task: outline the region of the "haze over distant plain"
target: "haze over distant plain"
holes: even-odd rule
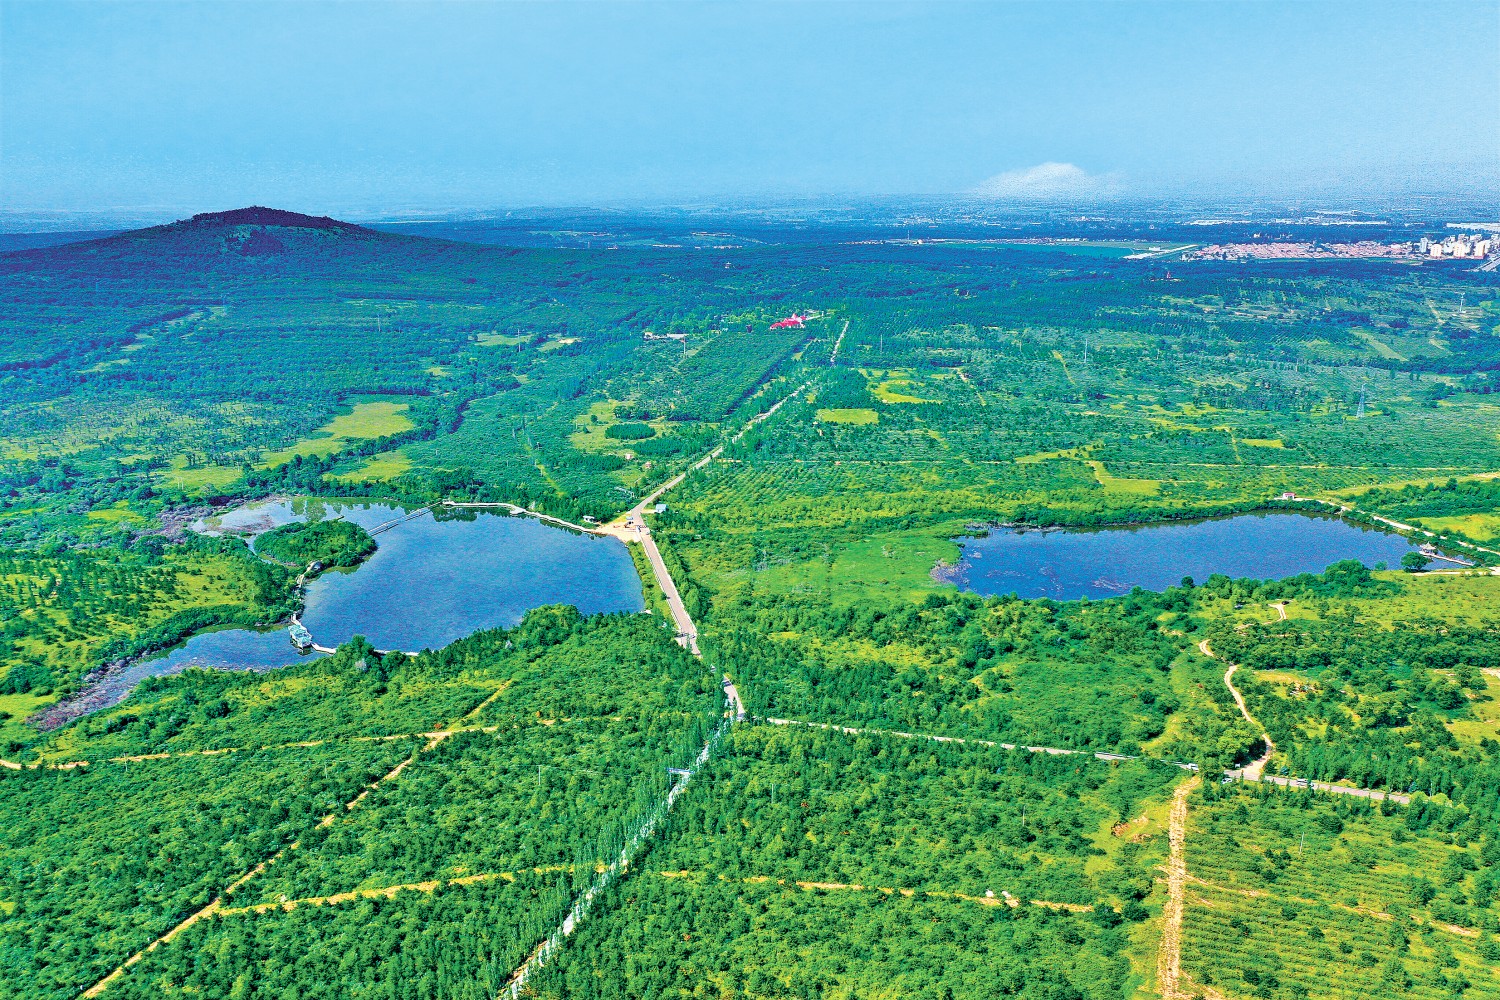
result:
[[[1464,192],[1499,189],[1500,3],[1010,3],[975,5],[563,5],[308,3],[81,3],[10,0],[0,6],[0,210],[81,212],[135,206],[177,213],[260,203],[319,213],[359,214],[556,204],[624,205],[732,198],[960,194],[1016,200],[1200,192],[1241,194],[1370,191]]]

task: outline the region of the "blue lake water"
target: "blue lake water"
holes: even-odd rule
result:
[[[201,633],[161,655],[138,661],[90,686],[87,693],[104,704],[94,708],[115,704],[122,700],[146,677],[176,674],[191,667],[264,671],[324,656],[316,651],[303,653],[290,643],[286,628],[279,627],[264,630],[230,629]]]
[[[1188,576],[1201,583],[1216,572],[1235,578],[1277,579],[1309,572],[1320,572],[1334,562],[1354,558],[1373,568],[1379,562],[1396,569],[1403,555],[1417,546],[1401,536],[1326,516],[1285,512],[1271,512],[1193,521],[1177,521],[1083,530],[994,529],[985,537],[958,540],[964,555],[956,566],[935,571],[940,577],[977,594],[1067,600],[1118,596],[1137,586],[1158,592]]]
[[[303,621],[320,645],[336,646],[361,633],[377,648],[413,651],[440,647],[480,629],[514,625],[532,608],[553,604],[572,604],[584,614],[645,610],[641,583],[625,545],[615,538],[580,533],[529,518],[487,511],[425,513],[378,535],[376,554],[353,570],[323,573],[308,584]],[[348,518],[369,529],[401,514],[387,507],[345,511]]]
[[[319,645],[333,647],[361,634],[378,649],[415,651],[441,647],[479,630],[517,624],[528,610],[550,604],[572,604],[584,614],[644,610],[642,586],[627,549],[618,539],[585,534],[496,510],[438,510],[404,520],[377,535],[377,552],[356,568],[326,572],[307,583],[302,620]],[[177,673],[190,667],[267,670],[323,655],[297,651],[284,627],[266,630],[230,629],[199,634],[153,658],[135,663],[89,687],[91,710],[121,701],[144,677]],[[344,518],[371,529],[406,516],[406,510],[382,504],[346,503],[302,498],[248,505],[198,523],[198,531],[243,536],[253,545],[255,535],[293,521]]]

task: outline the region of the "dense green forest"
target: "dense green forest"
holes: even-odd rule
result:
[[[334,520],[287,524],[256,537],[256,553],[300,569],[318,561],[324,567],[352,567],[375,552],[375,540],[361,527],[348,521]]]
[[[539,997],[954,998],[1133,1000],[1161,996],[1175,954],[1183,997],[1480,997],[1494,994],[1500,917],[1495,828],[1500,816],[1500,561],[1499,278],[1441,265],[1161,262],[989,243],[891,241],[888,227],[771,227],[708,246],[637,245],[617,251],[470,245],[252,209],[0,258],[0,830],[0,998],[74,998],[180,925],[102,989],[103,997],[492,999],[571,911],[577,933],[554,940],[522,991]],[[423,654],[379,653],[365,639],[267,673],[195,669],[145,680],[119,705],[64,713],[101,676],[214,626],[276,624],[301,607],[294,580],[310,563],[354,568],[377,542],[353,522],[329,519],[207,538],[243,500],[354,497],[419,507],[441,500],[509,503],[576,522],[608,522],[671,482],[645,520],[695,629],[700,658],[674,640],[670,609],[643,545],[630,544],[650,612],[588,616],[558,605]],[[977,596],[950,583],[960,538],[998,524],[1083,527],[1274,509],[1328,514],[1330,503],[1427,530],[1472,561],[1410,573],[1348,561],[1282,580],[1211,578],[1092,602]],[[1269,751],[1264,773],[1411,797],[1405,801],[1219,781]],[[747,714],[731,726],[726,676]]]

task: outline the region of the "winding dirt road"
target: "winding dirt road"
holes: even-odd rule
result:
[[[1022,749],[1034,753],[1042,753],[1052,755],[1086,755],[1102,761],[1119,762],[1143,759],[1139,757],[1109,752],[1102,752],[1041,746],[1033,746],[999,742],[976,738],[968,738],[868,728],[849,727],[830,724],[772,717],[757,717],[757,721],[780,726],[798,726],[836,731],[849,735],[872,735],[958,744],[972,744],[1009,750]],[[1186,771],[1197,771],[1196,764],[1162,760],[1155,758],[1145,758],[1172,765]]]
[[[1368,798],[1379,801],[1388,799],[1404,804],[1409,803],[1411,797],[1406,794],[1348,786],[1277,775],[1266,775],[1263,770],[1276,749],[1270,737],[1249,713],[1245,700],[1231,680],[1239,668],[1239,664],[1232,664],[1225,671],[1224,681],[1245,720],[1255,727],[1262,728],[1262,737],[1266,749],[1262,756],[1245,767],[1224,772],[1227,779],[1263,782],[1294,788],[1310,788],[1317,791]],[[1208,639],[1199,643],[1200,652],[1211,659],[1219,659],[1212,650]],[[1285,619],[1284,607],[1278,608]]]
[[[1275,745],[1269,736],[1250,714],[1246,703],[1241,693],[1232,682],[1233,675],[1239,670],[1239,664],[1231,664],[1227,668],[1223,679],[1243,718],[1254,727],[1262,729],[1262,740],[1265,746],[1263,754],[1244,768],[1228,772],[1229,776],[1242,778],[1253,781],[1260,781],[1265,767],[1275,750]],[[1217,659],[1210,646],[1209,640],[1205,639],[1199,643],[1199,650],[1206,656],[1212,659]],[[1284,619],[1285,615],[1284,608],[1279,608]]]

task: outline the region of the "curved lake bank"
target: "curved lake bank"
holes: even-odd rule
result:
[[[377,551],[357,569],[324,573],[307,583],[303,622],[320,645],[336,646],[361,633],[377,648],[415,650],[440,647],[481,629],[514,625],[532,608],[553,604],[573,604],[583,615],[615,611],[638,612],[645,608],[641,582],[624,543],[615,538],[574,532],[527,517],[486,510],[424,512],[377,535]],[[400,510],[373,507],[345,515],[368,530],[401,515]]]
[[[963,553],[957,565],[936,569],[934,576],[984,596],[1014,594],[1021,598],[1094,599],[1118,596],[1137,586],[1157,592],[1178,584],[1185,575],[1200,583],[1216,573],[1236,578],[1277,579],[1305,573],[1318,573],[1334,562],[1352,558],[1372,567],[1382,562],[1393,568],[1418,545],[1398,534],[1352,523],[1334,516],[1295,512],[1268,512],[1198,520],[1165,521],[1090,529],[1055,529],[995,528],[985,537],[957,539]]]
[[[296,498],[253,503],[198,522],[193,528],[208,534],[236,534],[253,544],[256,536],[288,522],[344,518],[368,530],[390,525],[376,535],[377,551],[356,568],[325,572],[306,583],[302,621],[319,645],[334,647],[360,634],[378,649],[412,651],[441,647],[483,629],[514,626],[531,609],[551,604],[571,604],[584,614],[644,611],[643,586],[624,543],[613,537],[586,534],[497,510],[477,509],[413,511],[391,505]],[[146,677],[175,674],[192,667],[264,671],[319,657],[319,652],[302,653],[292,644],[285,626],[266,630],[229,629],[200,633],[171,649],[105,674],[69,701],[58,724],[120,702]]]

